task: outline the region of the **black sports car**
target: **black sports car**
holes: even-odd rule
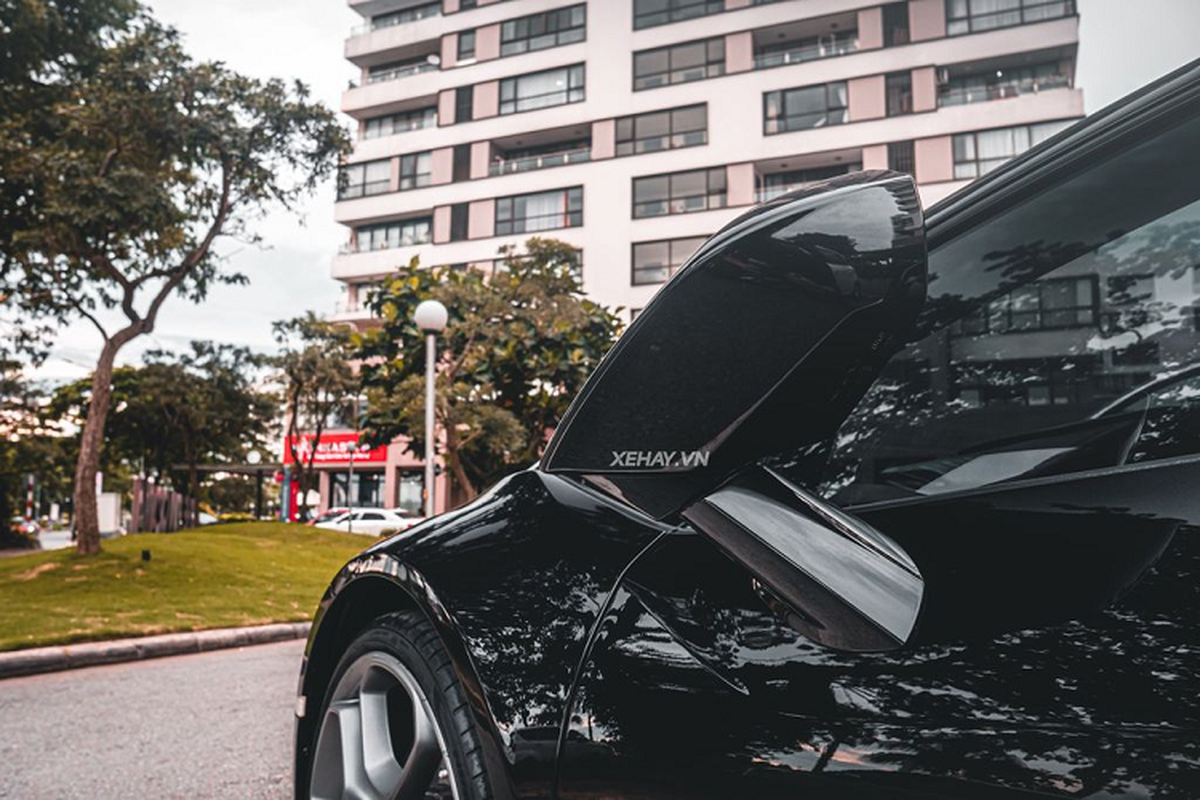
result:
[[[849,797],[1198,797],[1200,790],[1200,373],[1190,367],[1200,361],[1200,61],[1051,139],[923,215],[911,177],[893,172],[858,173],[802,189],[755,208],[709,239],[630,327],[576,400],[539,465],[506,479],[475,502],[371,547],[340,572],[319,608],[300,681],[295,775],[297,797],[610,798]]]

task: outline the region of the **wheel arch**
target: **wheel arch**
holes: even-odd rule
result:
[[[314,729],[328,686],[341,655],[352,641],[376,618],[397,611],[418,610],[431,622],[451,659],[457,677],[465,690],[484,751],[483,755],[497,800],[515,796],[504,740],[490,708],[485,690],[466,642],[450,614],[422,575],[395,556],[381,551],[368,551],[349,562],[334,579],[320,604],[307,642],[298,691],[298,709],[303,708],[305,713],[296,719],[295,780],[296,798],[306,797]]]

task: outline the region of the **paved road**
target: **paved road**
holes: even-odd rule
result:
[[[291,740],[295,690],[303,641],[295,641],[114,665],[0,681],[0,798],[182,798],[285,798],[291,790]]]

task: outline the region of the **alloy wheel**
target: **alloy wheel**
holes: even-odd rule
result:
[[[459,796],[449,764],[445,742],[430,703],[413,674],[391,654],[377,651],[366,653],[353,662],[338,681],[323,718],[317,739],[310,793],[314,800],[367,800],[433,798],[440,800],[458,800]]]

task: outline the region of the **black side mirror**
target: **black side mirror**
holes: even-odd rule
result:
[[[913,178],[905,174],[879,171],[846,175],[790,193],[744,214],[708,240],[645,309],[598,368],[564,418],[541,463],[545,471],[575,474],[659,519],[673,517],[742,469],[764,457],[816,443],[833,434],[911,330],[925,297],[927,261],[923,215]]]
[[[866,523],[809,494],[769,469],[755,466],[684,511],[683,516],[754,577],[759,594],[790,626],[814,641],[834,649],[849,651],[886,651],[905,646],[914,632],[924,593],[924,581],[915,563],[898,544]]]

